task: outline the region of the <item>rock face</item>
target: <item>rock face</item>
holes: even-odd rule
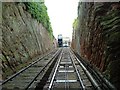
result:
[[[14,71],[15,67],[26,62],[27,62],[36,56],[43,54],[48,51],[55,47],[54,46],[55,40],[53,43],[53,39],[51,39],[49,34],[47,30],[45,29],[41,23],[40,23],[35,19],[33,19],[30,13],[26,11],[26,7],[24,3],[2,3],[2,63],[3,73],[6,69],[7,68],[12,68],[10,69]]]
[[[119,85],[120,83],[120,61],[120,21],[120,3],[107,2],[99,2],[93,3],[87,2],[89,3],[81,2],[83,3],[79,3],[78,10],[78,23],[77,27],[73,27],[73,39],[72,46],[75,51],[82,57],[86,60],[88,60],[90,63],[99,68],[100,71],[104,72],[108,79],[119,89],[120,89]]]

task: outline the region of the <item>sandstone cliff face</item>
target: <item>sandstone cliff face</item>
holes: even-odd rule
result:
[[[89,61],[90,63],[99,68],[100,71],[104,72],[108,79],[110,79],[113,84],[118,88],[119,88],[120,78],[120,56],[120,17],[120,3],[108,3],[110,2],[104,3],[106,2],[102,3],[97,2],[95,3],[79,3],[78,12],[78,25],[75,29],[74,27],[73,40],[73,41],[72,45],[75,51],[80,54],[83,58]]]
[[[36,56],[43,54],[48,51],[52,49],[54,46],[53,40],[51,39],[49,34],[47,30],[44,28],[42,24],[37,21],[37,20],[32,18],[30,13],[26,11],[26,6],[23,4],[25,3],[2,3],[2,59],[2,65],[3,71],[4,73],[6,69],[9,68],[14,71],[15,71],[15,67],[26,62],[27,62]]]

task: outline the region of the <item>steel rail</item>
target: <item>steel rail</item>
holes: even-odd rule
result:
[[[55,58],[59,55],[60,51],[58,50],[50,60],[40,71],[34,78],[27,86],[25,89],[25,90],[29,90],[28,89],[31,85],[42,72],[49,64],[53,62]]]
[[[79,62],[81,61],[73,54],[75,58],[79,63],[80,67],[81,66],[88,77],[95,88],[97,90],[102,90],[99,85],[96,81],[91,74],[82,63],[83,62]],[[72,54],[72,51],[71,52]]]
[[[97,72],[97,73],[102,81],[106,83],[105,84],[109,87],[110,90],[117,90],[105,77],[102,77],[104,76],[99,73],[101,72]]]
[[[71,53],[70,51],[70,57],[74,67],[79,80],[80,84],[82,88],[80,89],[85,90],[85,87],[82,80],[77,68],[74,61],[72,56],[73,56]]]
[[[106,78],[102,76],[104,75],[102,75],[98,72],[94,70],[92,69],[94,68],[90,68],[88,65],[88,70],[89,68],[92,73],[94,78],[95,77],[98,81],[99,84],[100,82],[102,90],[107,90],[105,89],[114,90],[118,90],[106,79],[104,79]]]
[[[7,79],[2,82],[1,85],[5,84],[6,83],[12,79],[17,76],[21,73],[26,70],[30,67],[44,58],[52,53],[52,50],[51,52],[44,55],[35,61],[33,62],[29,65],[19,71],[11,76]]]
[[[117,90],[104,76],[98,71],[96,67],[90,65],[89,62],[86,62],[80,57],[81,62],[85,65],[83,66],[86,66],[88,70],[92,73],[93,77],[97,79],[98,81],[98,83],[100,83],[102,88],[105,88],[104,89],[105,90],[107,89],[112,90]],[[76,54],[74,51],[73,52]],[[103,90],[103,89],[102,89],[102,90]]]
[[[55,69],[51,80],[49,85],[48,90],[51,90],[55,77],[60,63],[62,57],[63,51],[62,51],[59,58]]]

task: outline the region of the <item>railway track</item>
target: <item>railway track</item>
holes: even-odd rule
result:
[[[96,90],[117,90],[103,75],[96,69],[97,68],[89,64],[89,62],[87,62],[80,57],[79,55],[74,52],[75,56],[77,60],[84,69],[84,71],[90,80],[92,82],[95,89]]]
[[[46,90],[94,90],[92,84],[85,73],[82,68],[79,64],[79,63],[75,58],[71,52],[69,48],[64,48],[59,58],[57,63],[56,63],[55,67],[52,72],[49,78],[47,83],[44,87],[43,89]],[[37,88],[37,90],[39,90],[39,87],[40,83]]]
[[[105,79],[104,79],[102,75],[91,67],[79,57],[79,59],[78,60],[78,56],[76,56],[70,48],[66,47],[67,48],[59,48],[59,50],[57,51],[55,51],[45,56],[38,60],[37,60],[30,65],[25,68],[19,72],[15,75],[14,75],[10,78],[2,83],[2,86],[3,90],[25,90],[47,90],[116,90],[112,84]]]
[[[35,88],[36,85],[45,73],[47,70],[52,64],[53,63],[54,63],[56,59],[59,55],[61,51],[61,49],[57,49],[59,50],[55,50],[51,52],[46,55],[45,55],[37,60],[33,62],[28,66],[24,68],[15,74],[10,77],[4,81],[3,80],[1,87],[2,85],[2,90],[27,90],[33,88]]]
[[[88,67],[84,65],[75,55],[69,48],[64,48],[58,59],[58,60],[55,65],[52,71],[51,70],[51,74],[48,79],[48,80],[44,86],[41,85],[41,83],[38,83],[37,87],[36,85],[36,90],[117,90],[109,83],[108,87],[107,87],[101,84],[103,83],[107,83],[105,82],[98,82],[98,80],[97,78],[101,79],[99,78],[101,77],[96,77],[91,70],[90,70],[85,67]]]

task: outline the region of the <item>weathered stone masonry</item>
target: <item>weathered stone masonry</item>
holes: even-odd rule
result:
[[[82,2],[84,3],[79,3],[78,10],[78,25],[75,29],[75,27],[73,27],[74,31],[73,36],[73,41],[72,45],[74,50],[83,58],[89,61],[90,63],[99,68],[100,71],[104,72],[108,79],[110,79],[113,84],[118,88],[119,88],[120,78],[120,56],[120,3],[111,2],[98,2],[94,3],[88,2],[89,3]]]

